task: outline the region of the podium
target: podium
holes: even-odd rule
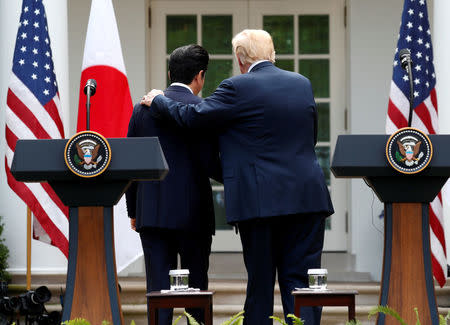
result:
[[[55,140],[18,140],[12,165],[11,171],[16,180],[26,182],[48,182],[65,205],[69,207],[69,251],[67,279],[62,318],[63,321],[76,318],[85,318],[92,324],[100,324],[105,320],[114,324],[123,324],[123,316],[120,303],[114,252],[113,207],[120,199],[133,180],[162,180],[167,173],[168,167],[157,138],[108,138],[111,149],[111,161],[109,167],[102,174],[92,178],[82,178],[72,173],[65,164],[64,152],[67,139]]]
[[[332,163],[331,170],[336,177],[363,178],[385,205],[385,220],[384,253],[381,287],[379,305],[393,307],[408,324],[416,323],[414,308],[417,307],[422,324],[439,324],[439,320],[432,273],[429,222],[429,202],[433,201],[450,175],[450,135],[429,135],[434,151],[431,161],[427,168],[418,174],[406,175],[396,171],[388,163],[386,156],[386,146],[389,135],[342,135],[338,138]],[[377,320],[377,324],[397,324],[396,320],[381,314]]]

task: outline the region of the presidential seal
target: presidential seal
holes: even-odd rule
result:
[[[76,134],[67,142],[64,153],[64,156],[66,164],[71,171],[78,176],[88,178],[97,176],[103,173],[109,165],[111,158],[111,150],[109,144],[105,138],[97,132],[89,131],[83,131]]]
[[[433,152],[432,144],[427,135],[418,129],[408,127],[400,129],[391,135],[386,146],[386,156],[389,163],[395,170],[405,174],[413,174],[418,173],[425,169],[431,160]]]

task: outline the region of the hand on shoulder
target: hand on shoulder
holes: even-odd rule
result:
[[[154,98],[158,95],[164,95],[163,91],[161,90],[156,89],[152,89],[148,94],[143,96],[141,102],[139,102],[143,105],[149,106],[150,107]]]

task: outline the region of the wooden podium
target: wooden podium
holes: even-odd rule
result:
[[[386,145],[389,135],[343,135],[338,137],[331,169],[335,177],[363,178],[385,205],[385,232],[383,270],[379,305],[393,307],[408,324],[416,323],[414,308],[417,307],[422,324],[439,324],[431,263],[429,217],[429,203],[435,198],[450,175],[450,135],[430,135],[434,153],[431,161],[427,168],[418,174],[410,175],[401,174],[392,168],[388,163],[386,157]],[[377,324],[398,324],[393,318],[380,315],[377,320]]]
[[[133,180],[160,180],[167,174],[168,168],[157,138],[108,138],[111,149],[111,161],[107,170],[99,176],[92,178],[81,178],[71,172],[65,164],[64,151],[68,139],[56,140],[18,140],[12,165],[11,171],[16,180],[26,182],[48,182],[65,205],[69,206],[69,254],[66,289],[63,310],[62,321],[77,318],[85,318],[92,324],[100,324],[105,320],[114,324],[123,324],[123,319],[118,288],[114,249],[113,207],[120,199]]]

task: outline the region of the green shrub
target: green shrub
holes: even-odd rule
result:
[[[4,281],[8,282],[11,280],[11,276],[6,270],[8,267],[9,250],[8,248],[5,244],[5,240],[2,235],[4,230],[4,224],[2,221],[3,218],[0,215],[0,281]]]
[[[304,325],[304,321],[300,318],[292,314],[288,314],[287,317],[292,319],[292,324],[295,325]],[[270,318],[271,318],[279,322],[279,323],[283,325],[287,325],[287,324],[284,320],[284,319],[279,318],[275,316],[270,316]]]
[[[244,317],[244,315],[243,317],[244,311],[242,311],[237,314],[233,315],[230,319],[221,324],[222,325],[242,325]],[[189,325],[200,325],[189,313],[185,312],[184,311],[184,315],[187,317]],[[173,325],[176,325],[178,322],[182,317],[183,316],[179,316],[174,322]]]
[[[81,318],[76,318],[66,321],[62,322],[62,325],[91,325],[90,322],[85,319]]]
[[[394,317],[399,323],[403,325],[407,325],[404,319],[401,318],[397,311],[396,312],[393,308],[386,306],[375,306],[369,313],[368,319],[369,317],[369,319],[373,316],[379,313],[381,313]],[[439,325],[447,325],[447,322],[450,318],[450,310],[445,317],[443,315],[439,315]],[[419,316],[418,308],[414,308],[414,311],[416,315],[416,325],[421,325],[420,319]]]

